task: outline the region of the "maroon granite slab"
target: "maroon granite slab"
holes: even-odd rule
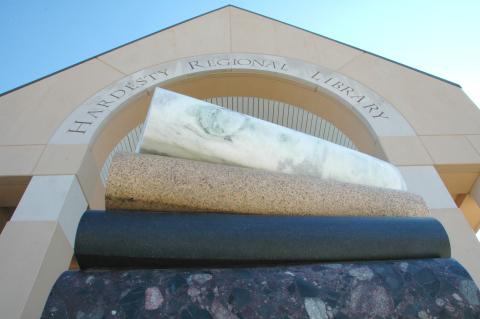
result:
[[[202,269],[155,269],[103,271],[96,270],[82,271],[67,271],[58,280],[52,290],[41,318],[166,318],[197,319],[308,318],[313,319],[344,318],[480,318],[480,292],[464,268],[453,259],[425,259],[415,260],[359,263],[325,264],[248,268]]]

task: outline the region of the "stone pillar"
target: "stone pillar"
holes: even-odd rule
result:
[[[75,175],[58,175],[54,176],[34,176],[31,181],[11,219],[7,224],[0,237],[0,300],[1,318],[15,319],[20,318],[39,318],[50,290],[58,276],[69,266],[73,253],[76,229],[81,216],[87,207],[87,202]]]
[[[461,209],[466,215],[470,224],[474,230],[478,231],[480,227],[480,177],[478,177],[472,187],[470,193],[466,195],[461,204]]]
[[[400,166],[399,168],[406,181],[408,190],[423,197],[433,217],[437,218],[444,226],[449,236],[452,252],[452,257],[458,260],[467,270],[475,281],[477,285],[480,285],[480,269],[479,265],[480,259],[480,245],[468,222],[466,220],[462,212],[456,205],[442,181],[434,166]]]
[[[470,194],[476,202],[479,207],[480,205],[480,177],[478,177],[475,182],[473,186],[472,187]]]

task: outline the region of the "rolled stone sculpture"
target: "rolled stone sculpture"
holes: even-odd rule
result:
[[[203,319],[224,318],[228,319],[251,318],[344,318],[348,319],[369,318],[480,318],[480,293],[477,287],[463,267],[452,259],[429,259],[362,263],[320,264],[251,268],[211,269],[157,269],[102,271],[68,271],[63,273],[53,287],[47,301],[41,318],[166,318]]]
[[[168,267],[229,266],[267,264],[331,261],[353,261],[450,257],[450,246],[448,236],[440,222],[432,218],[382,217],[322,217],[300,216],[274,216],[204,213],[173,213],[121,212],[87,211],[82,217],[78,227],[75,243],[75,254],[80,268],[103,267]]]
[[[145,125],[142,139],[138,147],[139,152],[144,153],[162,155],[255,168],[290,174],[316,176],[323,179],[402,190],[406,189],[405,183],[398,169],[390,164],[360,152],[278,125],[236,112],[199,100],[162,89],[157,88],[153,97]]]
[[[162,156],[126,153],[117,155],[112,161],[105,196],[107,209],[123,209],[165,211],[191,211],[232,212],[250,214],[347,216],[428,216],[428,210],[421,196],[402,191],[324,180],[314,177],[285,174],[241,167],[209,163]]]

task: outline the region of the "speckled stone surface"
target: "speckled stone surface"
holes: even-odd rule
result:
[[[452,259],[432,259],[370,263],[326,264],[315,264],[287,267],[216,269],[127,270],[123,271],[70,271],[63,273],[52,289],[41,318],[46,319],[75,318],[129,318],[230,319],[272,319],[295,318],[321,319],[374,318],[418,318],[422,319],[445,318],[458,318],[467,319],[480,318],[480,292],[464,268]]]
[[[422,258],[450,258],[450,246],[448,237],[441,223],[433,218],[389,217],[332,217],[310,216],[278,216],[208,213],[158,213],[125,211],[121,212],[87,211],[83,215],[78,226],[75,243],[75,255],[81,268],[116,267],[194,267],[204,266],[215,267],[245,265],[269,265],[283,263],[384,260],[392,260]]]
[[[129,154],[119,154],[113,159],[107,184],[106,195],[106,209],[123,209],[165,211],[193,211],[232,212],[252,214],[307,215],[342,216],[425,216],[429,214],[426,205],[421,197],[408,192],[323,180],[313,177],[289,175],[285,174],[226,165],[208,163],[155,155]]]

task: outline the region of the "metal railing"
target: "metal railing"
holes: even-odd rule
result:
[[[221,106],[234,111],[252,116],[296,130],[311,135],[324,139],[329,141],[352,149],[357,150],[356,146],[343,132],[330,122],[310,112],[306,111],[299,107],[277,101],[254,97],[246,97],[231,96],[227,97],[214,97],[206,99],[207,102]],[[137,145],[140,140],[143,128],[143,122],[127,134],[114,148],[107,157],[101,171],[101,178],[103,183],[106,183],[108,176],[108,172],[114,155],[119,152],[135,152]]]

